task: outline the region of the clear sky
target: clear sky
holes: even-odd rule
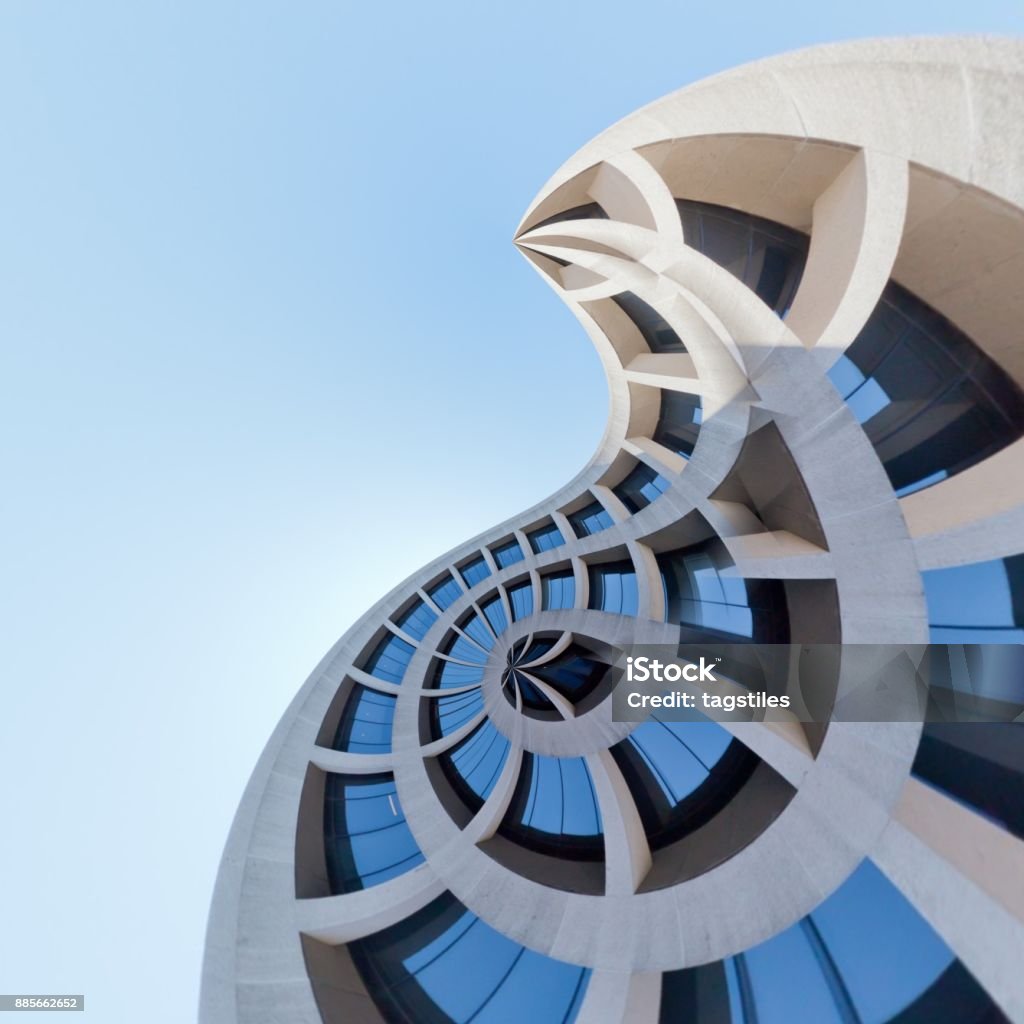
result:
[[[740,62],[821,41],[916,32],[1024,31],[1024,6],[1014,0],[735,4],[546,2],[400,4],[61,0],[4,0],[0,5],[0,646],[0,992],[85,992],[91,1021],[177,1024],[194,1019],[205,919],[218,858],[235,806],[262,745],[297,687],[336,638],[379,597],[429,559],[547,495],[585,464],[601,434],[607,399],[597,360],[579,327],[509,242],[517,220],[536,191],[565,158],[609,123],[669,91]]]

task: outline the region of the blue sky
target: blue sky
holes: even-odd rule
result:
[[[246,777],[287,701],[328,647],[369,605],[427,560],[550,493],[586,462],[602,432],[606,395],[597,360],[577,325],[509,243],[518,218],[543,181],[585,140],[644,102],[732,64],[820,41],[911,32],[1022,31],[1024,9],[1012,2],[702,5],[637,2],[394,5],[7,0],[0,8],[0,460],[5,488],[0,508],[2,924],[0,928],[0,991],[85,992],[93,1021],[179,1022],[193,1019],[207,906],[221,847]]]

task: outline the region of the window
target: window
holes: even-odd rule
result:
[[[480,616],[473,612],[463,618],[458,625],[463,632],[486,651],[490,650],[494,643],[494,637]]]
[[[1024,554],[1007,558],[922,572],[928,609],[931,642],[944,644],[1007,643],[1024,643]]]
[[[444,611],[462,595],[462,589],[448,573],[441,580],[427,591],[432,600]]]
[[[390,633],[386,633],[373,650],[364,666],[364,670],[381,679],[394,683],[401,683],[406,669],[415,651],[412,646]]]
[[[660,417],[653,437],[654,441],[687,459],[693,454],[702,421],[702,401],[700,396],[679,392],[662,390]]]
[[[589,608],[624,615],[638,615],[638,590],[635,570],[631,561],[626,560],[620,562],[589,566],[590,588]]]
[[[448,892],[408,919],[349,945],[349,950],[369,992],[388,1021],[409,1024],[507,1024],[511,1021],[529,1021],[533,1024],[571,1024],[576,1018],[591,971],[550,958],[525,948],[491,928],[461,904]]]
[[[468,588],[471,588],[491,575],[490,571],[483,556],[480,556],[460,567],[459,570]]]
[[[483,712],[483,692],[477,688],[467,692],[445,697],[434,698],[431,709],[435,726],[435,738],[450,734]]]
[[[1005,372],[952,323],[901,286],[891,281],[861,332],[829,372],[831,380],[866,431],[898,495],[904,496],[952,476],[1008,445],[1024,434],[1024,394]]]
[[[325,783],[325,816],[324,820],[325,850],[331,894],[347,893],[379,884],[406,872],[425,860],[410,832],[397,796],[393,777],[389,774],[359,776],[328,774]]]
[[[427,632],[437,619],[437,615],[421,600],[416,600],[396,621],[396,625],[406,634],[421,641]]]
[[[612,525],[612,520],[608,512],[595,500],[584,508],[567,516],[571,525],[578,538],[582,538],[604,530]]]
[[[436,688],[457,688],[481,683],[483,676],[483,669],[478,667],[460,664],[438,658],[436,665],[432,686]]]
[[[684,642],[697,642],[707,633],[727,635],[732,638],[750,639],[762,643],[787,643],[789,639],[788,615],[784,587],[778,580],[750,580],[723,574],[723,570],[730,567],[728,557],[716,544],[703,544],[656,557],[661,572],[666,608],[666,621],[678,623],[691,633],[699,630],[699,636],[684,636]]]
[[[488,622],[496,635],[500,635],[508,626],[508,619],[501,598],[497,596],[487,602],[481,604],[481,609]]]
[[[808,236],[779,224],[737,210],[689,200],[676,200],[683,228],[684,240],[745,284],[782,319],[788,314],[801,279],[809,246]]]
[[[508,588],[508,595],[512,611],[513,620],[518,621],[532,615],[534,608],[532,583],[528,581]]]
[[[499,830],[504,836],[539,852],[582,859],[600,859],[603,855],[602,823],[596,796],[584,758],[562,758],[526,753],[523,757],[520,778],[507,815]]]
[[[524,559],[524,555],[517,541],[513,540],[512,541],[492,549],[492,554],[497,565],[503,569],[508,567]]]
[[[475,812],[491,793],[505,763],[510,745],[509,740],[497,730],[488,718],[465,739],[449,752],[442,754],[440,760],[446,775],[466,804]]]
[[[572,570],[567,570],[560,572],[549,574],[542,577],[542,606],[544,610],[551,610],[561,608],[572,608],[575,604],[575,582]]]
[[[666,491],[670,482],[645,464],[639,463],[619,485],[612,489],[631,513],[637,513]]]
[[[935,931],[872,863],[865,860],[843,885],[808,916],[772,938],[728,960],[664,974],[660,1022],[670,1024],[683,1019],[700,1024],[791,1024],[795,1021],[813,1021],[817,1024],[881,1024],[898,1021],[944,1024],[1005,1019]]]
[[[625,292],[611,298],[636,326],[653,353],[685,353],[686,349],[682,341],[660,313],[632,292]]]
[[[539,554],[544,551],[550,550],[564,544],[564,539],[558,527],[553,524],[542,527],[528,534],[528,540],[534,553]]]
[[[375,692],[362,685],[356,684],[345,706],[332,746],[335,750],[368,753],[386,753],[391,751],[392,725],[396,701],[394,696]]]
[[[723,808],[748,781],[760,760],[717,723],[706,721],[664,722],[656,712],[611,750],[634,799],[652,850],[660,849],[701,827]]]

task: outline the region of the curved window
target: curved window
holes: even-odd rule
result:
[[[445,610],[459,598],[463,592],[461,588],[451,575],[447,574],[426,592],[441,610]]]
[[[688,459],[694,450],[702,421],[702,401],[701,396],[680,392],[666,390],[662,391],[660,417],[652,439],[672,451]]]
[[[953,644],[998,643],[1024,643],[1024,554],[1007,558],[922,572],[929,615],[930,638],[933,643]]]
[[[1024,432],[1024,392],[954,324],[902,287],[891,281],[862,331],[828,375],[864,427],[898,495],[909,494],[958,473],[1018,439]]]
[[[613,491],[630,511],[635,514],[659,497],[668,489],[670,482],[644,463],[639,463]]]
[[[958,327],[909,291],[891,280],[863,329],[828,374],[866,431],[898,495],[910,494],[968,468],[1024,435],[1024,391]],[[677,200],[686,241],[741,280],[780,316],[785,317],[800,283],[810,239],[800,232],[742,212],[685,200]]]
[[[591,971],[531,951],[491,928],[462,905],[448,892],[408,919],[349,945],[349,950],[370,995],[385,1019],[393,1024],[504,1024],[514,1021],[529,1021],[533,1024],[571,1024],[576,1018]]]
[[[562,758],[524,753],[519,781],[508,812],[499,831],[506,837],[539,852],[580,859],[600,859],[603,855],[603,841],[601,817],[591,777],[583,758]]]
[[[532,615],[534,610],[533,593],[533,587],[531,582],[525,582],[508,588],[508,595],[514,621],[518,621]]]
[[[495,561],[500,568],[504,569],[524,559],[524,555],[517,541],[513,540],[505,544],[491,549]]]
[[[470,638],[486,650],[490,650],[493,646],[495,638],[486,624],[476,613],[471,613],[459,623],[459,628]]]
[[[575,607],[575,582],[572,570],[542,576],[542,606],[544,610]]]
[[[697,249],[744,283],[781,317],[785,317],[794,299],[803,271],[809,246],[808,236],[777,223],[729,208],[688,200],[676,200],[686,244]]]
[[[432,610],[421,600],[416,600],[396,621],[396,625],[406,634],[421,641],[437,619],[436,613]]]
[[[478,688],[471,691],[447,697],[431,698],[433,702],[431,708],[435,726],[435,736],[439,737],[450,734],[480,714],[484,706],[482,691]]]
[[[678,623],[684,627],[684,641],[696,639],[691,633],[696,630],[767,643],[787,643],[789,632],[784,586],[777,580],[750,580],[723,574],[729,559],[714,545],[703,544],[657,556],[661,573],[666,607],[666,621]]]
[[[413,838],[398,800],[393,777],[389,773],[362,776],[327,774],[325,782],[325,807],[324,828],[326,861],[331,894],[340,894],[355,891],[381,883],[402,874],[423,862],[424,858]]]
[[[526,536],[534,553],[538,554],[565,544],[564,538],[556,525],[551,524],[534,530]]]
[[[760,760],[717,724],[709,721],[675,722],[663,721],[656,713],[611,750],[634,798],[652,850],[660,849],[706,823],[725,806],[747,781]]]
[[[488,718],[465,739],[450,751],[442,755],[440,761],[447,777],[466,804],[475,812],[490,794],[496,784],[507,757],[510,745],[509,740],[498,731]]]
[[[660,1021],[664,1024],[685,1020],[700,1024],[926,1024],[996,1024],[1006,1019],[931,927],[876,867],[866,860],[842,886],[809,915],[780,934],[739,955],[709,965],[664,973]]]
[[[600,503],[595,500],[584,508],[576,512],[569,514],[568,518],[572,527],[578,538],[582,538],[604,530],[612,526],[612,520],[609,514]]]
[[[653,353],[686,353],[685,346],[677,334],[660,313],[632,292],[625,292],[611,298],[636,326]]]
[[[393,634],[387,633],[376,645],[363,667],[366,672],[386,681],[394,683],[401,683],[407,667],[415,651],[413,647]]]
[[[433,679],[432,686],[436,688],[457,688],[481,683],[483,676],[483,668],[459,664],[441,659],[438,659]]]
[[[495,635],[500,635],[508,626],[508,618],[503,603],[500,598],[496,596],[488,602],[481,604],[481,608]]]
[[[590,591],[588,607],[592,609],[625,615],[638,615],[638,590],[635,570],[632,562],[627,560],[619,562],[589,566]]]
[[[471,588],[491,575],[490,570],[483,556],[480,556],[460,567],[459,571],[465,581],[467,588]]]
[[[335,750],[366,753],[387,753],[391,751],[392,725],[396,701],[394,696],[376,692],[358,684],[353,689],[344,710],[332,745]]]

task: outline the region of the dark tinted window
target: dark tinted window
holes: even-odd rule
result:
[[[332,746],[337,750],[368,753],[386,753],[391,751],[392,725],[396,701],[395,696],[379,693],[357,684],[353,689],[344,710]]]
[[[612,525],[612,520],[608,512],[596,500],[577,512],[569,514],[568,518],[574,531],[579,538],[594,534],[608,528]]]
[[[652,439],[687,459],[691,456],[696,443],[702,421],[702,404],[700,396],[679,392],[662,390],[660,417]]]
[[[492,553],[499,568],[506,568],[524,559],[522,550],[517,541],[512,541],[492,549]]]
[[[639,463],[620,484],[614,488],[614,492],[628,509],[633,513],[638,512],[660,496],[669,487],[669,481],[645,464]]]

